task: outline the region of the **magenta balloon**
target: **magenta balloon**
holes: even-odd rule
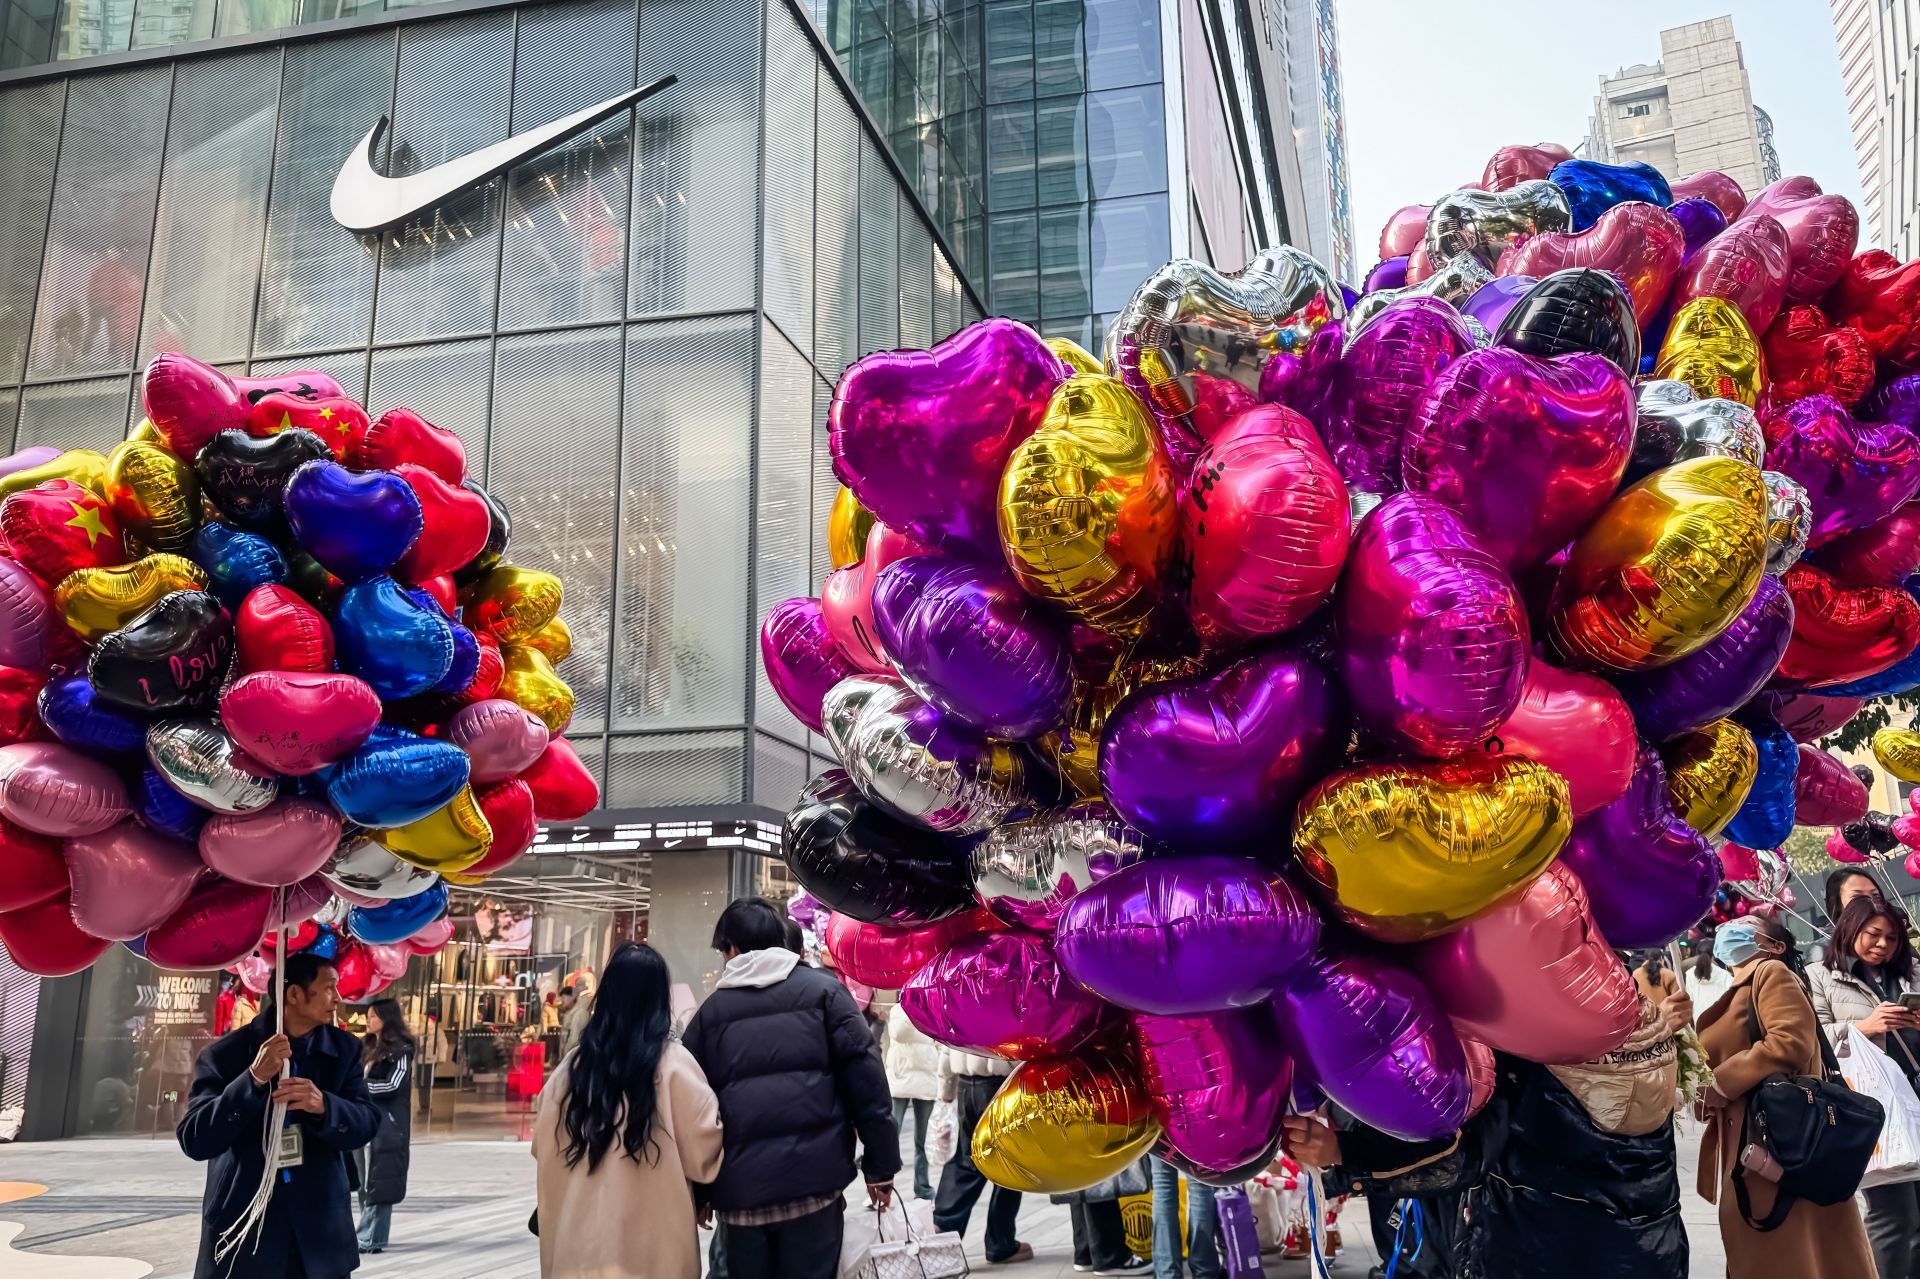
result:
[[[1734,221],[1729,227],[1684,260],[1682,271],[1668,302],[1674,312],[1693,299],[1705,296],[1719,297],[1735,305],[1757,335],[1766,332],[1785,302],[1792,251],[1785,228],[1769,216],[1756,215]]]
[[[322,870],[338,847],[342,832],[341,821],[329,805],[296,797],[281,797],[264,808],[241,814],[214,813],[199,833],[199,852],[206,865],[236,882],[270,888],[295,885]]]
[[[505,699],[487,699],[462,708],[446,723],[443,738],[466,751],[470,762],[470,781],[477,786],[513,778],[539,759],[551,736],[545,721]],[[817,717],[818,701],[813,710]]]
[[[1476,319],[1489,333],[1497,331],[1501,322],[1538,281],[1537,277],[1529,275],[1502,275],[1496,277],[1476,290],[1459,308],[1463,315]]]
[[[1286,407],[1298,407],[1305,378],[1307,363],[1305,355],[1288,352],[1275,352],[1262,369],[1256,396],[1257,403],[1276,404]],[[1322,327],[1338,327],[1338,322],[1332,322],[1330,326]]]
[[[56,460],[64,450],[50,446],[35,446],[20,450],[0,458],[0,478]]]
[[[1810,302],[1819,300],[1831,288],[1845,270],[1857,246],[1860,216],[1850,200],[1838,194],[1824,194],[1817,180],[1801,174],[1777,180],[1749,200],[1742,211],[1739,222],[1770,215],[1785,231],[1791,253],[1786,292],[1787,302]]]
[[[1365,1124],[1406,1140],[1426,1140],[1455,1132],[1465,1119],[1471,1096],[1466,1059],[1457,1034],[1429,992],[1414,974],[1370,953],[1340,953],[1324,946],[1294,977],[1281,1000],[1287,1035],[1322,1092]]]
[[[1103,1002],[1069,980],[1042,938],[1023,932],[996,932],[960,938],[909,977],[898,998],[908,1017],[927,1036],[956,1048],[1022,1060],[1068,1055],[1099,1032],[1106,1011]]]
[[[1799,743],[1815,742],[1833,732],[1854,718],[1865,709],[1867,699],[1808,693],[1795,693],[1771,696],[1772,713]]]
[[[381,983],[390,983],[404,975],[412,956],[405,943],[368,945],[366,949],[376,977]]]
[[[273,965],[263,957],[258,955],[248,955],[231,966],[245,988],[256,995],[264,994],[271,988],[273,977]]]
[[[1442,758],[1481,744],[1514,710],[1522,696],[1528,660],[1529,630],[1523,604],[1508,570],[1483,547],[1456,510],[1427,494],[1399,493],[1375,508],[1360,524],[1335,602],[1344,683],[1361,727],[1392,749]]]
[[[1841,826],[1866,817],[1870,804],[1870,791],[1848,766],[1827,752],[1802,743],[1799,747],[1799,762],[1794,783],[1795,798],[1794,819],[1797,824],[1812,826]]]
[[[273,893],[268,889],[215,878],[197,887],[177,910],[146,934],[144,949],[146,959],[160,968],[179,970],[221,969],[249,955],[259,944],[266,931]]]
[[[431,955],[446,945],[453,935],[453,923],[450,917],[444,915],[427,924],[403,943],[416,955]]]
[[[1065,909],[1055,932],[1055,955],[1071,979],[1123,1009],[1161,1015],[1184,1016],[1252,1006],[1266,1000],[1314,948],[1322,922],[1306,897],[1278,872],[1252,859],[1207,854],[1152,859],[1123,869],[1082,891]]]
[[[1852,847],[1839,828],[1830,832],[1825,844],[1825,850],[1832,861],[1847,864],[1863,864],[1869,861],[1868,855]]]
[[[1326,388],[1315,405],[1301,407],[1320,433],[1347,483],[1356,490],[1383,496],[1401,489],[1403,436],[1413,423],[1421,401],[1445,369],[1476,348],[1460,314],[1443,300],[1414,296],[1392,303],[1362,329],[1326,374]]]
[[[1747,203],[1747,196],[1736,180],[1722,172],[1708,170],[1670,182],[1670,192],[1675,203],[1697,198],[1706,200],[1715,205],[1725,218],[1730,221],[1739,217]]]
[[[859,672],[831,636],[819,599],[798,596],[775,605],[763,619],[760,630],[760,647],[764,669],[772,689],[789,711],[813,732],[822,732],[821,706],[828,689]]]
[[[1920,493],[1920,441],[1910,429],[1896,423],[1858,422],[1846,407],[1828,396],[1818,395],[1796,400],[1769,414],[1764,423],[1767,433],[1766,466],[1784,474],[1806,489],[1815,513],[1808,546],[1815,547],[1883,519]]]
[[[10,558],[0,557],[0,665],[33,671],[45,671],[51,662],[50,647],[55,628],[64,624],[54,611],[48,594],[25,568]]]
[[[312,918],[325,908],[335,895],[333,887],[321,876],[316,873],[289,887],[284,895],[284,905],[279,909],[270,911],[267,925],[270,929],[284,925],[291,927]]]
[[[355,754],[381,722],[382,700],[370,685],[351,675],[333,672],[262,670],[241,676],[226,687],[219,699],[220,719],[240,749],[275,772],[288,776],[310,776]]]
[[[192,845],[166,837],[127,818],[100,832],[70,837],[65,842],[65,856],[71,883],[71,908],[75,925],[91,936],[123,942],[140,936],[173,914],[207,870]]]
[[[1001,474],[1012,451],[1038,428],[1054,388],[1070,374],[1066,366],[1033,330],[1012,320],[992,317],[959,331],[929,351],[884,351],[868,355],[846,370],[836,387],[830,411],[829,440],[835,474],[882,523],[930,546],[987,561],[999,557],[996,499]]]
[[[1595,924],[1616,947],[1637,948],[1663,945],[1696,923],[1710,908],[1721,874],[1708,840],[1693,829],[1672,809],[1664,764],[1653,746],[1641,750],[1632,785],[1621,799],[1576,824],[1560,856],[1560,864],[1577,874],[1586,890]]]
[[[1516,895],[1452,933],[1416,946],[1411,963],[1456,1026],[1493,1047],[1539,1063],[1568,1064],[1594,1060],[1622,1044],[1639,1022],[1639,997],[1635,983],[1592,918],[1586,892],[1577,874],[1556,864]]]
[[[1681,736],[1740,709],[1770,680],[1792,637],[1794,614],[1792,598],[1777,577],[1764,575],[1753,599],[1720,635],[1678,661],[1647,671],[1613,678],[1632,710],[1640,735],[1657,742]]]
[[[1145,1089],[1163,1131],[1162,1142],[1192,1175],[1223,1184],[1238,1184],[1251,1176],[1247,1165],[1270,1159],[1291,1090],[1293,1073],[1272,1008],[1261,1006],[1240,1011],[1185,1017],[1134,1015],[1135,1047]]]
[[[111,767],[57,742],[35,741],[0,747],[0,813],[31,830],[63,837],[101,832],[129,815],[130,808],[124,782]]]

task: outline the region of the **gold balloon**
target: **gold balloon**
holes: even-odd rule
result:
[[[1699,834],[1710,837],[1718,835],[1739,811],[1757,777],[1758,753],[1749,730],[1723,717],[1660,748],[1667,771],[1669,796],[1676,812]]]
[[[401,860],[435,872],[458,872],[481,861],[490,849],[493,837],[491,826],[475,801],[470,785],[461,789],[451,802],[423,818],[399,827],[367,830],[366,835]]]
[[[972,1156],[979,1171],[995,1184],[1015,1191],[1060,1194],[1081,1190],[1117,1174],[1149,1150],[1162,1131],[1152,1116],[1149,1098],[1125,1058],[1110,1049],[1093,1048],[1072,1059],[1021,1062],[1003,1084],[983,1113],[972,1139]]]
[[[484,883],[491,877],[487,875],[476,875],[457,872],[442,871],[440,874],[443,881],[452,886],[467,887],[476,886]]]
[[[1039,743],[1040,749],[1079,796],[1088,799],[1104,798],[1098,771],[1099,747],[1106,717],[1129,690],[1120,683],[1108,683],[1084,690],[1071,707],[1066,726],[1044,736]]]
[[[1072,339],[1061,337],[1045,338],[1045,343],[1076,374],[1104,374],[1106,370],[1103,362]]]
[[[868,537],[876,521],[872,513],[865,508],[848,488],[840,485],[830,512],[828,526],[829,555],[834,568],[848,567],[862,562]]]
[[[1126,633],[1138,630],[1159,597],[1162,576],[1174,549],[1178,521],[1173,474],[1153,423],[1142,403],[1118,380],[1097,374],[1075,374],[1055,389],[1039,429],[1012,453],[999,488],[998,525],[1006,558],[1024,589],[1105,630]]]
[[[27,491],[49,480],[63,479],[75,482],[105,500],[106,490],[107,458],[98,452],[86,449],[69,449],[50,461],[0,478],[0,500],[17,492]]]
[[[1894,777],[1910,783],[1920,783],[1920,733],[1914,729],[1886,728],[1876,732],[1872,740],[1872,750],[1877,761]]]
[[[1679,380],[1692,388],[1700,398],[1722,398],[1754,406],[1766,382],[1761,345],[1738,307],[1721,297],[1705,296],[1690,300],[1675,313],[1660,350],[1654,378]]]
[[[1330,775],[1300,802],[1294,841],[1305,870],[1347,923],[1374,938],[1391,942],[1414,942],[1448,932],[1493,906],[1543,872],[1559,852],[1572,828],[1572,811],[1567,781],[1551,769],[1517,756],[1469,755],[1443,762],[1364,764]]]
[[[525,644],[557,616],[562,598],[562,584],[556,576],[542,571],[502,563],[463,591],[461,599],[467,610],[462,619],[469,625],[486,631],[502,644]]]
[[[1767,498],[1760,471],[1732,457],[1701,457],[1660,470],[1616,496],[1576,542],[1559,579],[1548,614],[1548,634],[1563,656],[1591,667],[1631,671],[1663,665],[1694,651],[1718,636],[1754,598],[1765,567]]]
[[[526,641],[526,646],[541,651],[555,667],[564,661],[571,655],[573,644],[570,628],[564,620],[557,616]]]
[[[549,730],[556,735],[564,731],[574,712],[575,696],[569,685],[556,674],[545,653],[536,648],[520,645],[502,645],[504,673],[496,695],[512,702],[545,722]]]
[[[117,446],[108,456],[104,495],[125,528],[156,549],[176,552],[185,549],[198,524],[199,492],[195,471],[190,463],[180,459],[157,444],[129,440]]]
[[[208,580],[203,570],[191,561],[170,553],[151,553],[127,565],[81,568],[64,577],[54,591],[54,605],[79,637],[91,645],[125,626],[173,591],[206,589]]]

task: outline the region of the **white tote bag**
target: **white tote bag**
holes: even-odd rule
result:
[[[1866,1036],[1847,1026],[1836,1056],[1848,1087],[1879,1102],[1886,1115],[1880,1136],[1861,1183],[1861,1189],[1892,1183],[1920,1180],[1920,1098],[1898,1066]]]
[[[838,1271],[839,1279],[959,1279],[969,1272],[961,1237],[955,1232],[937,1232],[933,1226],[931,1202],[897,1194],[885,1212],[868,1207],[846,1213]]]

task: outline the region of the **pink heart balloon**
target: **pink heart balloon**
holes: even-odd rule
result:
[[[128,815],[130,808],[123,780],[109,765],[56,742],[35,741],[0,746],[0,813],[30,830],[56,836],[77,836],[103,831]]]
[[[1814,693],[1796,693],[1777,697],[1772,712],[1798,743],[1814,742],[1833,732],[1858,715],[1865,707],[1865,698],[1838,697]]]
[[[1299,409],[1318,428],[1343,478],[1358,491],[1384,496],[1400,490],[1404,438],[1424,398],[1444,370],[1477,348],[1458,310],[1439,299],[1413,296],[1391,303],[1364,327],[1342,353],[1336,347],[1330,360],[1322,350],[1318,334],[1309,348],[1306,378],[1313,400]]]
[[[825,695],[836,683],[861,671],[846,655],[832,635],[820,600],[798,596],[775,605],[762,621],[759,636],[763,669],[776,696],[800,722],[816,733],[823,731],[821,709]]]
[[[1067,1055],[1084,1044],[1100,1029],[1106,1004],[1066,977],[1045,939],[1024,932],[996,932],[958,939],[906,981],[899,1000],[911,1022],[930,1038],[957,1048],[1022,1060]]]
[[[1920,493],[1920,438],[1900,423],[1860,423],[1846,407],[1826,395],[1798,400],[1770,412],[1762,421],[1766,437],[1766,466],[1801,484],[1812,503],[1814,516],[1808,539],[1809,547],[1820,547],[1851,531],[1864,529],[1892,514]]]
[[[266,887],[297,885],[327,865],[339,843],[342,831],[340,819],[328,805],[295,797],[282,797],[264,808],[241,814],[215,813],[198,834],[200,854],[205,864],[236,882]]]
[[[1554,166],[1573,157],[1565,147],[1558,144],[1542,143],[1534,146],[1512,145],[1500,147],[1488,161],[1483,170],[1479,185],[1484,189],[1497,192],[1506,190],[1522,182],[1548,178]]]
[[[1910,502],[1867,527],[1838,537],[1815,553],[1812,561],[1846,587],[1894,586],[1920,570],[1920,502]]]
[[[1636,417],[1632,382],[1605,357],[1582,353],[1545,360],[1498,346],[1473,352],[1448,366],[1434,381],[1407,432],[1403,450],[1403,473],[1408,490],[1429,493],[1458,510],[1484,547],[1514,570],[1540,563],[1574,539],[1611,499],[1625,471],[1635,435]]]
[[[1823,194],[1818,182],[1807,176],[1793,176],[1772,183],[1749,201],[1738,220],[1743,221],[1763,215],[1773,217],[1785,229],[1791,248],[1791,261],[1787,276],[1787,301],[1810,302],[1820,299],[1840,277],[1855,252],[1859,231],[1859,214],[1845,196]]]
[[[266,394],[285,391],[309,399],[344,398],[344,391],[333,376],[309,369],[266,377],[234,377],[184,355],[167,352],[155,356],[143,373],[142,392],[146,414],[163,443],[179,458],[190,460],[222,429],[246,429],[250,403]]]
[[[445,946],[452,937],[454,929],[452,918],[443,915],[425,926],[402,943],[416,955],[432,955]]]
[[[1748,198],[1738,182],[1725,173],[1717,171],[1703,171],[1669,184],[1672,201],[1676,203],[1693,198],[1704,199],[1715,205],[1729,221],[1737,219],[1746,207]]]
[[[71,837],[65,841],[65,855],[72,884],[71,905],[75,925],[92,936],[120,942],[138,937],[168,918],[182,904],[207,869],[192,845],[166,837],[130,819],[99,832]]]
[[[50,664],[55,626],[62,624],[46,591],[23,566],[9,558],[0,558],[0,665],[31,671],[45,671]]]
[[[371,687],[354,676],[337,673],[261,671],[241,677],[227,688],[220,700],[220,717],[236,743],[250,756],[279,773],[290,776],[310,775],[353,754],[368,738],[381,719],[381,700]]]
[[[1568,780],[1574,818],[1583,817],[1608,805],[1626,792],[1635,770],[1637,744],[1633,717],[1624,699],[1607,681],[1585,673],[1565,670],[1534,657],[1529,663],[1520,702],[1484,746],[1489,753],[1513,753],[1545,765]]]
[[[1754,215],[1738,220],[1688,258],[1671,295],[1670,306],[1675,311],[1696,298],[1710,296],[1725,299],[1740,311],[1756,334],[1766,331],[1785,303],[1792,250],[1785,228],[1768,215]]]
[[[145,957],[157,967],[174,970],[199,970],[223,968],[248,956],[259,944],[265,933],[273,896],[272,890],[215,877],[197,887],[177,910],[146,934]]]
[[[1391,215],[1380,236],[1379,255],[1382,259],[1408,255],[1423,244],[1428,217],[1432,206],[1415,204],[1401,207]]]
[[[1727,881],[1757,880],[1761,873],[1756,850],[1730,842],[1723,845],[1718,852],[1723,879]]]
[[[1812,826],[1840,826],[1865,818],[1870,804],[1870,792],[1848,766],[1832,755],[1813,746],[1803,744],[1798,747],[1799,761],[1794,783],[1795,802],[1794,819],[1797,824]]]
[[[1191,1175],[1237,1183],[1247,1178],[1246,1165],[1270,1160],[1292,1085],[1293,1073],[1272,1007],[1264,1005],[1251,1009],[1189,1017],[1133,1015],[1134,1042],[1143,1084],[1162,1132],[1162,1144],[1186,1165]]]
[[[1590,268],[1610,272],[1625,286],[1643,329],[1649,326],[1671,290],[1681,270],[1685,235],[1678,221],[1663,208],[1633,200],[1607,209],[1590,228],[1579,232],[1542,232],[1514,246],[1501,255],[1496,274],[1544,276],[1566,268]]]
[[[1852,847],[1838,828],[1829,834],[1825,844],[1825,850],[1832,861],[1846,864],[1865,864],[1869,859],[1867,855]]]
[[[1893,820],[1890,826],[1891,831],[1902,844],[1911,848],[1920,847],[1920,818],[1911,814],[1907,814]]]
[[[470,782],[480,786],[514,777],[538,760],[551,738],[545,722],[507,699],[490,699],[461,708],[446,725],[442,737],[467,752],[470,762]],[[817,719],[818,702],[813,709]],[[769,661],[769,676],[774,672]]]
[[[321,876],[315,873],[290,887],[284,896],[284,904],[278,909],[269,912],[268,928],[278,928],[284,924],[290,927],[311,919],[322,911],[334,897],[334,888]]]
[[[862,672],[889,674],[893,669],[876,628],[872,600],[873,585],[881,570],[902,558],[929,553],[920,543],[877,522],[868,535],[865,554],[859,563],[829,572],[823,585],[820,607],[828,633],[844,659]]]
[[[412,956],[411,952],[402,944],[371,945],[366,948],[377,979],[382,985],[391,983],[404,975]]]

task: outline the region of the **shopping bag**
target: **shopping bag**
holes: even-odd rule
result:
[[[931,1162],[943,1164],[952,1160],[956,1154],[957,1114],[954,1102],[941,1101],[936,1103],[931,1113],[929,1135],[926,1145],[927,1157]]]
[[[1862,1189],[1893,1183],[1920,1180],[1920,1098],[1895,1062],[1865,1035],[1844,1026],[1837,1055],[1843,1077],[1850,1088],[1879,1102],[1885,1114],[1884,1124],[1860,1185]]]
[[[888,1209],[884,1211],[872,1208],[847,1214],[838,1270],[839,1279],[961,1279],[969,1270],[961,1237],[955,1232],[937,1232],[932,1225],[932,1203],[896,1194]]]
[[[1260,1248],[1262,1252],[1275,1252],[1283,1249],[1287,1231],[1286,1212],[1281,1190],[1270,1174],[1261,1173],[1245,1187],[1254,1218]]]
[[[1238,1187],[1216,1190],[1215,1197],[1218,1220],[1218,1249],[1222,1276],[1226,1279],[1262,1279],[1263,1273],[1257,1228],[1248,1194]]]

